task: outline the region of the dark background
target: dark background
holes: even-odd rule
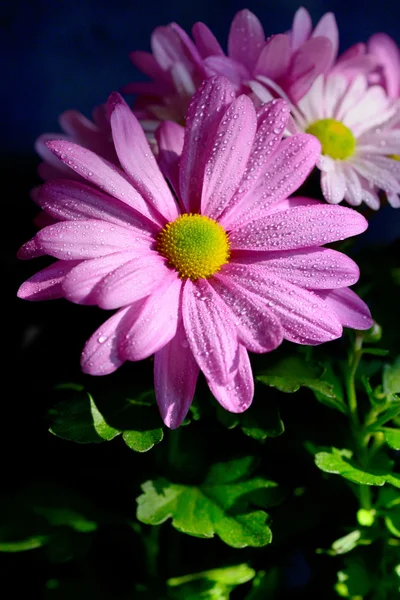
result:
[[[85,341],[104,319],[103,311],[58,301],[49,303],[30,303],[14,298],[20,283],[45,265],[40,260],[22,264],[14,258],[18,247],[35,233],[32,222],[37,210],[29,198],[29,190],[39,182],[36,173],[38,161],[33,149],[34,139],[43,132],[58,131],[57,116],[66,109],[75,108],[89,116],[94,105],[104,102],[110,92],[141,76],[129,62],[128,53],[135,49],[149,50],[150,34],[156,26],[176,21],[188,32],[196,21],[205,21],[225,48],[230,23],[237,10],[247,7],[258,15],[267,35],[288,30],[298,4],[292,1],[266,0],[244,2],[208,0],[199,3],[174,0],[160,1],[26,0],[0,3],[1,84],[0,89],[0,146],[2,166],[2,220],[1,251],[5,280],[3,284],[1,325],[3,385],[1,444],[2,470],[0,481],[6,495],[20,492],[33,483],[50,481],[69,484],[86,493],[100,506],[130,514],[138,489],[130,480],[131,456],[122,445],[83,447],[61,441],[48,434],[48,410],[54,403],[51,393],[53,383],[80,379],[79,354]],[[304,3],[315,23],[328,10],[334,11],[339,25],[341,51],[379,31],[387,32],[399,43],[400,2],[391,0],[371,1],[359,0],[326,2],[315,0]],[[36,552],[0,556],[4,563],[2,572],[10,577],[15,596],[29,590],[30,597],[40,597],[46,581],[70,574],[79,579],[82,574],[76,567],[48,565],[44,557]],[[386,241],[400,236],[400,211],[385,209],[378,213],[371,227],[370,239]],[[109,564],[104,566],[111,590],[115,578],[134,577],[131,566],[138,558],[131,548],[131,541],[118,538],[120,567],[114,573]],[[303,412],[287,409],[288,435],[306,423]],[[93,562],[99,574],[109,557],[105,548],[110,541],[99,541]],[[203,542],[201,551],[214,548],[216,566],[220,553],[228,552],[225,546]],[[148,459],[143,456],[141,482],[147,477]],[[165,567],[163,573],[165,577],[180,574]],[[239,555],[230,562],[246,561],[246,555]],[[112,388],[112,380],[105,377],[103,386]],[[191,548],[191,540],[180,540],[184,547]],[[332,540],[333,531],[327,531],[326,544]],[[192,559],[188,568],[196,571],[196,562]],[[307,571],[300,564],[300,581]],[[131,365],[133,377],[141,372]],[[205,562],[201,568],[213,567]],[[101,484],[104,475],[107,486]]]

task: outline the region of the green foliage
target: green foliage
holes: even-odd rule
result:
[[[386,395],[396,394],[400,393],[400,356],[398,356],[395,361],[392,365],[386,364],[383,369],[383,390]]]
[[[236,414],[230,413],[225,410],[218,404],[216,408],[218,420],[229,429],[233,429],[239,425],[244,434],[260,442],[262,442],[271,437],[276,437],[280,435],[284,432],[284,425],[280,417],[276,399],[267,397],[263,398],[260,394],[256,399],[248,410],[241,414]]]
[[[178,530],[193,536],[208,538],[218,535],[226,544],[236,548],[263,546],[271,542],[272,536],[271,531],[266,522],[268,515],[262,510],[253,510],[250,505],[262,506],[264,508],[276,503],[276,484],[262,477],[249,478],[249,474],[254,470],[255,462],[251,456],[237,460],[213,465],[203,483],[197,486],[172,483],[164,479],[145,482],[142,486],[143,494],[138,497],[137,517],[141,522],[152,525],[159,525],[171,517],[173,526]]]
[[[230,596],[230,592],[238,586],[247,582],[254,578],[256,572],[246,564],[240,564],[235,566],[220,568],[174,578],[167,580],[168,592],[168,597],[172,600],[194,600],[201,597],[205,600],[229,600]]]
[[[337,573],[337,582],[335,586],[335,590],[339,596],[346,598],[364,598],[371,589],[372,585],[370,574],[368,568],[360,558],[356,557],[348,557],[345,562],[345,568],[341,570]]]
[[[82,389],[76,389],[75,385],[69,398],[55,406],[51,414],[54,420],[49,432],[64,439],[80,443],[97,443],[111,440],[122,433],[122,438],[128,447],[137,452],[146,452],[163,439],[163,430],[160,424],[160,418],[154,403],[153,393],[143,393],[132,399],[123,394],[118,394],[114,397],[100,396],[96,404],[91,394]]]

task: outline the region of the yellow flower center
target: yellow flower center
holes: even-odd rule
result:
[[[183,214],[174,221],[167,224],[158,235],[156,249],[163,256],[168,259],[168,264],[179,272],[181,278],[189,277],[192,281],[201,278],[208,278],[218,272],[222,266],[228,262],[230,255],[230,246],[227,234],[219,223],[205,216],[197,214]]]
[[[356,140],[351,130],[341,122],[329,118],[318,120],[309,126],[306,132],[315,136],[321,142],[322,148],[322,154],[327,155],[334,159],[341,160],[345,160],[354,154],[356,144]]]

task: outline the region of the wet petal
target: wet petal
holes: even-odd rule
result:
[[[248,409],[252,402],[254,394],[254,381],[250,361],[246,349],[239,343],[238,358],[239,361],[238,368],[234,377],[230,382],[224,385],[219,384],[214,380],[207,380],[210,390],[219,403],[227,410],[234,413],[241,413]]]

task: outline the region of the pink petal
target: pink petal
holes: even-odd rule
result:
[[[70,271],[74,268],[77,263],[76,261],[57,261],[48,267],[38,272],[22,284],[16,294],[20,298],[33,301],[40,300],[49,300],[63,297],[64,293],[61,285],[63,280]]]
[[[377,33],[370,38],[368,42],[368,51],[376,57],[383,71],[385,84],[385,88],[389,97],[396,98],[399,96],[400,88],[400,52],[396,43],[387,35],[383,33]]]
[[[230,262],[225,271],[225,275],[230,277],[239,285],[257,295],[265,302],[267,306],[278,318],[283,328],[285,338],[296,343],[313,345],[332,340],[341,336],[342,330],[340,323],[335,314],[327,304],[313,292],[305,290],[269,273],[266,268],[253,265],[242,266]]]
[[[278,149],[256,174],[257,180],[248,194],[241,196],[237,194],[231,209],[227,214],[222,216],[221,223],[224,227],[231,229],[260,218],[270,211],[271,205],[287,198],[290,194],[294,193],[304,181],[314,166],[320,153],[320,143],[315,137],[307,134],[300,134],[289,137],[281,142]],[[281,130],[277,126],[276,131]]]
[[[182,323],[180,321],[175,335],[164,347],[155,354],[154,361],[154,377],[155,391],[158,405],[163,421],[169,428],[174,429],[180,425],[186,416],[192,402],[199,372],[199,368],[190,349]]]
[[[89,220],[85,221],[64,221],[47,227],[38,232],[36,236],[36,242],[40,250],[57,258],[68,260],[94,258],[121,251],[131,250],[136,251],[140,248],[149,248],[149,241],[147,235],[138,235],[137,230],[123,227],[102,221],[96,220]]]
[[[75,142],[89,149],[110,161],[114,164],[118,164],[118,160],[112,140],[109,122],[105,122],[105,127],[102,131],[98,126],[76,110],[67,110],[59,116],[59,122],[62,128],[71,138]]]
[[[331,43],[333,52],[333,57],[332,62],[334,61],[337,55],[339,46],[339,34],[337,25],[335,17],[332,12],[328,12],[323,15],[314,30],[312,34],[312,38],[320,37],[324,37],[328,39]]]
[[[344,254],[331,249],[321,248],[303,248],[305,249],[292,250],[281,252],[272,252],[262,259],[262,264],[269,272],[303,288],[316,289],[331,289],[352,285],[359,280],[359,269],[356,263]]]
[[[144,131],[128,106],[119,94],[113,92],[108,99],[108,109],[110,113],[110,121],[117,153],[121,164],[136,189],[146,201],[156,209],[168,222],[176,219],[178,215],[177,205],[159,168],[145,136]]]
[[[141,195],[137,192],[129,181],[126,175],[117,167],[103,158],[86,149],[75,144],[64,140],[59,140],[46,143],[49,149],[65,164],[78,174],[105,192],[127,204],[140,213],[159,225],[165,224],[162,219],[157,221],[153,216],[151,209]]]
[[[154,291],[159,288],[163,281],[168,278],[171,271],[165,264],[160,256],[156,253],[148,253],[147,255],[138,257],[123,264],[104,277],[95,290],[95,296],[96,302],[102,309],[113,309],[130,304],[150,295]]]
[[[210,390],[219,403],[227,410],[234,413],[241,413],[248,409],[252,402],[254,394],[254,383],[250,361],[246,349],[239,343],[239,365],[233,380],[227,384],[223,385],[218,383],[214,380],[207,380]]]
[[[233,102],[225,114],[216,132],[216,138],[212,152],[205,166],[204,181],[201,202],[201,213],[215,219],[219,217],[235,192],[246,168],[248,158],[249,158],[256,131],[257,120],[255,110],[252,101],[246,96],[242,95]]]
[[[138,51],[134,51],[129,54],[130,61],[134,64],[135,68],[136,67],[150,78],[156,80],[162,79],[160,80],[162,81],[166,79],[165,73],[159,65],[154,57],[150,52]]]
[[[282,34],[278,34],[270,37],[265,44],[260,54],[254,69],[254,75],[261,75],[275,81],[286,75],[287,73],[291,57],[290,42],[288,35]]]
[[[154,30],[151,39],[152,52],[156,61],[164,71],[168,71],[178,62],[184,62],[189,67],[194,67],[201,62],[200,56],[194,44],[183,30],[177,24],[173,23],[167,26],[158,27]]]
[[[297,50],[310,36],[312,29],[312,23],[311,18],[308,12],[304,7],[300,7],[295,13],[290,34],[292,50],[293,51]]]
[[[368,307],[351,289],[344,287],[345,288],[328,291],[327,289],[323,291],[319,290],[316,292],[334,312],[343,326],[355,329],[362,330],[369,329],[374,324]]]
[[[262,25],[256,16],[250,10],[245,9],[238,12],[233,19],[230,29],[228,40],[228,56],[244,64],[251,71],[256,63],[262,47],[265,41],[265,36]]]
[[[185,128],[178,124],[170,121],[164,121],[155,132],[155,136],[157,141],[159,151],[158,158],[158,163],[161,170],[164,175],[169,181],[179,197],[179,162],[183,148]]]
[[[154,224],[132,209],[126,204],[93,188],[81,183],[70,180],[53,180],[42,185],[36,202],[50,215],[59,220],[80,220],[97,219],[113,223],[135,227],[142,232],[146,230],[149,232],[153,231]]]
[[[97,258],[80,261],[65,278],[62,285],[65,297],[72,302],[80,304],[92,305],[97,303],[97,299],[95,293],[97,285],[109,274],[122,265],[132,260],[138,256],[131,251],[119,252]]]
[[[83,372],[92,375],[106,375],[111,373],[118,369],[124,362],[119,353],[118,342],[120,336],[123,335],[125,328],[125,319],[132,307],[127,307],[120,310],[110,318],[97,330],[86,343],[81,356],[81,365]]]
[[[247,290],[245,290],[237,285],[227,277],[222,274],[213,276],[210,284],[219,296],[229,308],[231,312],[231,319],[236,327],[239,340],[250,352],[261,353],[268,352],[276,348],[283,341],[283,334],[281,326],[277,318],[267,308],[264,303],[260,302],[259,298]]]
[[[232,249],[257,250],[286,250],[316,246],[344,239],[363,232],[367,229],[368,224],[365,218],[354,210],[338,206],[318,204],[320,205],[300,206],[265,216],[233,231],[229,237]]]
[[[179,184],[181,200],[186,212],[197,212],[200,205],[205,165],[210,153],[220,121],[226,109],[235,96],[232,86],[226,79],[214,77],[204,81],[194,96],[187,113],[184,144],[180,163]]]
[[[162,349],[176,334],[179,311],[179,307],[182,282],[174,272],[170,271],[169,276],[165,278],[165,282],[147,298],[139,301],[133,305],[133,312],[130,326],[120,343],[120,353],[127,360],[135,361],[145,359]]]
[[[312,38],[303,44],[293,57],[292,62],[288,76],[288,80],[285,89],[289,90],[291,98],[296,102],[302,98],[310,88],[317,76],[327,71],[330,67],[333,61],[333,48],[331,43],[327,38],[321,37],[316,38]]]
[[[217,56],[224,56],[224,53],[219,43],[213,34],[210,30],[203,22],[198,22],[193,25],[192,32],[198,51],[203,59],[207,57],[212,55]]]
[[[45,255],[46,253],[38,244],[37,236],[34,236],[33,238],[21,246],[17,253],[17,257],[21,260],[27,260]]]
[[[224,56],[211,56],[204,59],[204,64],[207,76],[209,77],[217,75],[224,76],[234,85],[236,90],[239,91],[243,83],[247,82],[250,79],[251,75],[250,71],[241,63],[231,58]]]
[[[224,385],[232,380],[238,365],[238,344],[236,328],[231,317],[230,311],[205,278],[192,282],[189,278],[185,283],[183,290],[182,307],[184,325],[189,344],[196,361],[208,380],[219,383]]]
[[[278,212],[284,211],[298,206],[314,206],[323,205],[322,201],[311,199],[307,197],[294,196],[289,198],[282,200],[270,206],[268,210],[268,214],[272,214]]]
[[[344,173],[339,162],[335,166],[333,170],[326,172],[321,172],[321,189],[326,201],[332,204],[338,204],[343,200],[346,190],[346,181]]]

